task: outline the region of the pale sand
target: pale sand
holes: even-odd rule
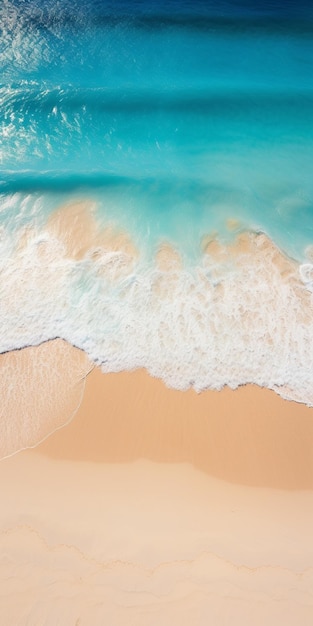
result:
[[[291,625],[311,626],[313,622],[313,475],[313,411],[301,405],[284,401],[271,392],[253,387],[200,394],[170,390],[143,372],[104,375],[95,369],[88,377],[83,402],[72,423],[58,431],[35,449],[22,452],[1,462],[0,477],[2,504],[0,511],[0,624],[16,626],[166,626]]]

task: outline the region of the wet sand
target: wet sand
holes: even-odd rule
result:
[[[24,626],[60,625],[69,626],[127,626],[208,625],[276,624],[310,626],[313,622],[313,461],[313,411],[302,405],[285,401],[270,391],[253,387],[202,393],[173,391],[143,371],[105,375],[95,368],[87,377],[83,401],[72,422],[54,433],[37,447],[4,459],[0,465],[2,504],[0,515],[0,578],[1,582],[0,623]],[[70,351],[71,360],[77,354]]]
[[[283,489],[313,489],[313,410],[303,405],[283,400],[272,391],[254,386],[243,386],[234,391],[226,388],[220,392],[209,391],[198,394],[192,390],[182,392],[168,388],[159,380],[151,377],[143,370],[104,375],[96,368],[88,377],[83,402],[75,418],[64,430],[56,432],[38,448],[43,454],[56,459],[93,462],[122,463],[145,459],[160,463],[188,463],[209,475],[226,481],[245,485]]]

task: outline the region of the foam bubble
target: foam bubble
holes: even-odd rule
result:
[[[313,292],[313,264],[311,263],[306,263],[301,265],[300,264],[299,270],[300,276],[307,289],[308,289]]]

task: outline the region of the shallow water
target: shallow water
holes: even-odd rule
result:
[[[217,388],[252,382],[276,389],[280,394],[311,404],[313,319],[311,313],[313,274],[309,248],[313,243],[313,88],[313,11],[306,3],[248,2],[90,2],[18,1],[4,0],[0,9],[1,40],[0,181],[2,295],[1,314],[1,352],[59,336],[84,349],[106,372],[142,366],[174,387]],[[233,238],[246,231],[265,233],[274,242],[250,234],[233,254]],[[83,227],[77,232],[75,214]]]
[[[225,234],[223,221],[228,217],[240,218],[246,227],[263,229],[288,252],[301,257],[304,246],[312,242],[313,91],[312,87],[313,53],[313,13],[304,3],[295,7],[287,3],[212,3],[98,2],[94,0],[86,6],[80,2],[32,2],[4,1],[0,15],[2,30],[0,60],[2,68],[1,95],[1,188],[4,193],[41,194],[40,212],[46,210],[46,193],[71,195],[79,190],[99,200],[99,212],[105,211],[108,198],[122,210],[122,226],[137,229],[144,223],[143,236],[168,236],[184,246],[179,226],[182,218],[195,233],[195,246],[198,233],[217,229]]]

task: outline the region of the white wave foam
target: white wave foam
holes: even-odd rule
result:
[[[127,250],[97,245],[79,259],[74,260],[67,255],[66,244],[48,231],[24,234],[17,244],[3,236],[1,243],[1,352],[60,336],[83,350],[106,372],[143,367],[170,386],[180,389],[191,387],[198,391],[208,388],[219,389],[226,385],[234,388],[247,382],[271,388],[283,396],[313,405],[313,320],[310,270],[308,279],[307,269],[285,258],[264,235],[246,234],[234,248],[224,249],[215,242],[211,242],[197,265],[187,268],[175,262],[147,264],[139,254],[135,257]]]
[[[313,291],[313,264],[311,263],[307,263],[300,265],[299,270],[300,276],[302,281],[305,285],[306,289]]]

